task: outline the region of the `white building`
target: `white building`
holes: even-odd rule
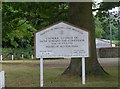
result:
[[[111,47],[110,42],[110,40],[103,39],[97,38],[96,39],[96,48],[107,47]],[[115,47],[115,44],[112,44],[112,47]]]

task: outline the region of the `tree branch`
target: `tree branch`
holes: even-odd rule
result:
[[[107,11],[109,9],[107,8],[95,8],[97,9],[92,9],[92,11],[98,11],[96,10],[101,11]]]
[[[26,19],[23,23],[17,26],[16,27],[16,28],[21,26],[28,21]]]

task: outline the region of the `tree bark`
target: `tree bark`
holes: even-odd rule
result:
[[[99,63],[97,59],[96,49],[95,38],[95,28],[94,24],[95,25],[93,20],[92,7],[92,3],[90,2],[71,2],[70,5],[69,12],[68,12],[70,16],[69,20],[67,21],[79,27],[86,29],[89,33],[89,47],[90,57],[86,59],[86,75],[95,76],[102,75],[102,76],[107,74],[104,70]],[[63,73],[64,74],[70,75],[74,75],[81,76],[82,73],[81,72],[82,67],[81,64],[82,64],[81,62],[81,58],[71,58],[71,61],[68,67]]]

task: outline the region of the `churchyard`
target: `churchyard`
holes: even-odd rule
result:
[[[112,58],[111,61],[104,61],[104,59],[100,59],[99,61],[106,72],[109,73],[109,77],[91,77],[93,76],[86,77],[86,83],[84,86],[81,82],[81,77],[63,76],[61,76],[61,75],[67,67],[69,65],[70,59],[59,59],[55,60],[44,60],[44,87],[118,87],[118,70],[117,59],[114,60],[116,60],[115,62]],[[39,60],[15,60],[13,61],[9,60],[5,60],[7,61],[3,61],[2,65],[5,72],[5,77],[6,87],[40,87],[40,79],[39,74],[40,76],[39,65]],[[110,59],[105,59],[108,60]]]
[[[1,50],[0,51],[0,71],[4,73],[0,73],[0,89],[4,88],[19,87],[24,87],[29,88],[36,87],[40,88],[41,87],[108,87],[114,87],[118,88],[118,78],[119,80],[118,73],[118,58],[120,57],[119,52],[120,47],[119,41],[120,37],[117,35],[119,34],[118,27],[118,21],[119,16],[118,15],[119,11],[113,11],[112,9],[120,6],[116,3],[109,3],[83,2],[76,3],[70,2],[63,2],[57,3],[55,2],[51,3],[45,2],[43,3],[39,2],[35,3],[31,2],[28,3],[24,2],[20,3],[14,2],[8,2],[10,3],[3,2],[1,5],[1,19],[0,17],[2,23],[0,27],[1,27],[2,31],[0,31],[0,35],[2,39],[0,39]],[[95,38],[103,39],[109,40],[107,48],[103,48],[103,43],[105,40],[100,43],[99,46],[100,48],[96,50]],[[113,42],[117,47],[112,47]]]

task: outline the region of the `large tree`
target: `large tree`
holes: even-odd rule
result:
[[[91,75],[101,75],[106,74],[102,67],[100,65],[97,59],[96,51],[95,38],[95,27],[93,19],[92,8],[92,3],[90,2],[81,2],[77,3],[79,2],[72,3],[74,2],[70,3],[69,13],[70,17],[69,21],[68,19],[69,22],[78,26],[85,29],[89,32],[89,41],[90,57],[86,59],[86,74]],[[81,75],[81,62],[80,58],[75,58],[77,59],[72,58],[70,64],[63,74],[74,75],[79,75],[77,76]]]
[[[2,31],[3,36],[2,37],[3,47],[16,47],[14,48],[21,47],[26,47],[29,43],[32,47],[33,46],[34,34],[35,31],[40,29],[53,23],[59,20],[63,20],[67,18],[67,14],[63,11],[68,8],[68,3],[57,3],[53,2],[49,3],[43,2],[3,2],[2,5],[2,26],[3,30]]]
[[[90,58],[89,56],[86,60],[86,74],[89,75],[97,76],[100,75],[100,76],[107,75],[107,74],[104,70],[99,63],[97,59],[96,49],[95,38],[96,38],[95,35],[95,24],[93,19],[92,8],[92,2],[71,2],[70,5],[69,11],[70,19],[68,20],[69,22],[85,29],[89,32],[89,40]],[[65,70],[63,74],[72,75],[76,75],[80,76],[82,74],[81,69],[82,65],[81,67],[81,62],[80,58],[75,58],[77,59],[72,58],[70,64],[66,70]],[[101,19],[105,19],[104,18],[107,14],[108,9],[110,9],[114,7],[118,6],[120,5],[116,2],[105,2],[101,3],[99,8],[93,10],[98,10],[98,14],[100,17],[104,17]]]
[[[86,61],[86,71],[87,75],[106,75],[105,71],[103,69],[99,63],[97,59],[96,51],[95,38],[95,26],[92,13],[92,2],[79,2],[61,3],[53,3],[55,2],[49,3],[34,3],[28,2],[30,3],[23,2],[19,3],[15,2],[10,2],[12,3],[3,3],[3,23],[2,21],[3,29],[3,34],[4,34],[3,38],[3,42],[7,44],[8,43],[16,47],[18,46],[15,44],[21,45],[18,43],[22,42],[24,43],[27,41],[31,40],[32,43],[33,35],[32,33],[36,30],[34,29],[39,29],[51,24],[55,22],[60,20],[64,20],[69,22],[80,27],[85,29],[88,30],[90,36],[89,37],[90,52],[90,56]],[[76,59],[73,59],[72,57],[70,64],[63,74],[77,75],[80,76],[81,74],[81,62],[80,58]],[[99,10],[98,14],[100,17],[104,17],[105,11],[112,8],[118,5],[115,3],[103,3],[99,6],[101,7],[93,10]],[[26,34],[26,30],[30,35],[29,35],[31,39],[29,39],[27,38],[28,34]],[[13,36],[13,32],[17,34],[15,34]],[[21,36],[19,36],[19,33],[21,33]]]

